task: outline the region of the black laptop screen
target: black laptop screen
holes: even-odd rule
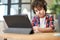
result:
[[[6,23],[9,29],[10,28],[31,28],[32,26],[27,15],[10,15],[6,16],[3,16]]]

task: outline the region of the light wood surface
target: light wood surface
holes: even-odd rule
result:
[[[60,40],[60,37],[56,36],[53,35],[58,33],[39,33],[28,35],[30,34],[16,34],[6,33],[4,34],[0,34],[0,38],[10,38],[23,40]]]

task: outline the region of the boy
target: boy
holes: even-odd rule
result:
[[[34,32],[53,32],[54,31],[53,18],[52,16],[49,16],[46,14],[47,8],[46,6],[47,4],[45,0],[34,0],[31,6],[33,11],[35,15],[32,20],[32,24]]]

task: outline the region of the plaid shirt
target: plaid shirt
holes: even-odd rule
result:
[[[46,28],[48,27],[52,27],[50,28],[54,29],[54,22],[53,24],[54,21],[53,16],[50,16],[46,15],[46,20],[45,18],[46,24]],[[40,18],[36,16],[34,16],[32,20],[32,26],[39,26],[40,24]]]

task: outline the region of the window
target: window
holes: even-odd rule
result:
[[[30,20],[30,4],[22,4],[21,7],[22,8],[21,11],[22,14],[27,14]]]
[[[28,10],[26,11],[30,11],[30,4],[22,4],[21,7],[21,14],[23,10],[26,9]]]
[[[8,2],[8,0],[0,0],[0,3],[3,4],[7,4]]]
[[[26,12],[27,14],[28,13],[30,19],[31,17],[31,13],[30,15],[31,11],[31,7],[30,6],[32,5],[30,5],[32,1],[33,0],[0,0],[0,12],[1,10],[0,15],[4,16],[2,15],[13,15],[18,14],[18,15],[22,13],[26,13],[23,11],[25,10]]]
[[[18,5],[11,5],[10,14],[10,15],[14,15],[18,14]]]
[[[7,15],[7,8],[8,6],[7,5],[8,1],[7,3],[8,0],[0,0],[0,21],[3,21],[3,15]]]
[[[21,0],[21,13],[23,14],[27,14],[30,20],[31,18],[31,1],[33,0]]]
[[[11,0],[11,3],[18,3],[20,1],[18,0]]]
[[[22,3],[30,3],[30,0],[22,0]]]

